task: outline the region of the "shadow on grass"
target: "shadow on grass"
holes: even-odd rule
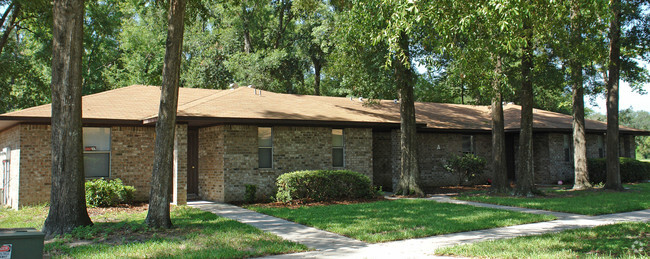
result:
[[[471,201],[511,206],[580,214],[589,215],[599,215],[650,209],[650,183],[640,183],[636,184],[625,185],[628,190],[621,192],[617,192],[599,189],[580,191],[550,191],[554,194],[546,197],[536,197],[532,198],[501,196],[496,196],[484,194],[474,195],[462,195],[457,197],[457,199]]]
[[[650,243],[650,223],[621,223],[591,228],[569,230],[557,233],[522,237],[517,238],[483,242],[467,245],[462,245],[438,249],[435,254],[474,257],[480,257],[487,256],[495,258],[616,258],[620,257],[627,258],[647,258],[650,254],[647,250]]]
[[[274,235],[263,232],[251,226],[217,216],[211,213],[187,207],[175,207],[172,211],[172,220],[175,226],[170,229],[151,229],[142,223],[147,212],[131,215],[117,222],[99,222],[92,226],[75,229],[73,233],[65,236],[56,238],[46,245],[45,250],[50,256],[77,258],[131,258],[136,257],[175,258],[179,257],[190,258],[236,258],[249,257],[305,251],[306,247],[296,243],[285,241]]]
[[[425,200],[394,200],[358,204],[302,207],[293,209],[285,208],[251,207],[253,210],[336,233],[364,241],[374,243],[436,235],[491,228],[543,221],[555,219],[551,216],[530,214],[455,204],[441,203]]]

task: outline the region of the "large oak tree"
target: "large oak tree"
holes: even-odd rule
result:
[[[156,125],[156,135],[154,157],[154,166],[152,174],[152,178],[148,213],[145,221],[150,227],[161,228],[169,228],[173,225],[170,218],[171,184],[173,165],[173,154],[175,134],[179,84],[182,45],[183,41],[185,8],[186,6],[185,0],[170,0],[168,19],[168,28],[165,57],[163,71],[163,77],[158,118]]]
[[[82,0],[56,0],[53,9],[54,19],[53,36],[52,79],[51,83],[52,95],[52,116],[51,120],[52,138],[52,179],[50,203],[50,209],[42,231],[48,236],[67,233],[79,226],[93,225],[86,209],[84,184],[85,180],[82,149],[82,125],[81,121],[82,72],[84,4]]]

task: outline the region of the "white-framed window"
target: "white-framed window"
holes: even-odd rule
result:
[[[344,133],[343,129],[332,129],[332,166],[335,167],[344,167],[345,165],[344,152]]]
[[[474,135],[462,135],[462,153],[465,154],[474,154],[475,152],[475,150]]]
[[[111,133],[110,128],[90,127],[83,127],[83,144],[84,168],[85,176],[88,178],[110,177],[111,143]]]
[[[258,127],[258,148],[259,168],[273,168],[273,145],[272,141],[273,137],[273,132],[271,127]]]

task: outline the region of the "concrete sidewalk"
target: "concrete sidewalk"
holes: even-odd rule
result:
[[[188,205],[202,210],[211,212],[217,215],[235,220],[243,223],[248,224],[267,232],[275,234],[285,239],[303,244],[309,247],[322,251],[328,251],[346,248],[358,249],[368,245],[361,241],[296,223],[259,213],[229,204],[219,203],[207,201],[189,201]]]
[[[558,219],[573,218],[584,216],[580,214],[575,214],[560,212],[556,212],[543,210],[524,208],[507,206],[492,204],[482,203],[452,199],[445,195],[434,195],[425,199],[429,200],[433,200],[439,202],[469,205],[477,207],[482,207],[513,211],[525,213],[537,214],[552,215],[557,217]],[[386,198],[393,199],[395,198],[390,197]]]
[[[530,210],[540,214],[550,214],[558,216],[558,220],[482,230],[389,242],[376,244],[369,244],[343,236],[269,216],[231,205],[213,202],[199,201],[187,203],[188,205],[248,224],[280,236],[288,240],[304,244],[317,251],[272,256],[267,258],[418,258],[429,257],[444,258],[432,255],[436,249],[443,247],[499,239],[556,232],[571,229],[591,227],[622,222],[642,221],[646,222],[650,221],[650,210],[621,213],[597,216],[589,216],[565,213],[556,215],[552,212],[537,210]],[[530,212],[525,209],[471,202],[466,204],[476,206],[513,210],[524,212]],[[442,202],[455,201],[448,198],[431,197],[430,199]]]

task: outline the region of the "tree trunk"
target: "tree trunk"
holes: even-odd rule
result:
[[[533,58],[533,44],[532,40],[533,34],[532,27],[527,16],[523,22],[523,28],[526,45],[523,50],[522,59],[522,78],[521,101],[521,114],[519,148],[518,157],[519,163],[516,177],[517,179],[515,194],[521,196],[533,196],[536,192],[534,183],[533,150],[532,132],[533,126],[533,89],[532,80]]]
[[[12,16],[9,20],[9,22],[5,28],[5,30],[3,33],[2,37],[0,39],[0,53],[2,53],[3,49],[7,42],[9,38],[11,32],[16,25],[16,20],[18,16],[20,13],[21,7],[19,3],[15,3],[13,6]],[[2,18],[2,20],[0,23],[0,28],[4,23],[7,15],[11,10],[12,5],[10,5],[6,11]]]
[[[173,166],[173,154],[178,96],[182,45],[184,29],[184,24],[185,8],[186,4],[185,0],[171,0],[168,18],[168,31],[163,71],[163,77],[158,120],[156,124],[156,133],[154,163],[152,178],[148,213],[145,221],[148,226],[156,228],[170,228],[172,225],[170,217],[171,187],[171,182]]]
[[[314,80],[314,85],[315,95],[320,95],[320,75],[322,67],[321,64],[320,60],[314,55],[312,55],[311,59],[314,66],[315,77]]]
[[[571,27],[571,48],[573,52],[570,62],[572,84],[573,112],[573,135],[574,157],[574,190],[582,190],[591,188],[587,168],[587,157],[584,112],[584,92],[582,70],[582,60],[581,55],[579,55],[582,44],[582,30],[580,24],[579,7],[578,2],[574,0],[572,4]]]
[[[71,232],[75,227],[93,225],[86,210],[84,182],[85,182],[82,147],[82,125],[81,118],[82,75],[83,33],[84,5],[83,0],[60,0],[53,3],[53,36],[52,79],[51,83],[52,93],[52,117],[51,121],[52,139],[52,181],[49,213],[42,230],[47,237]]]
[[[496,56],[494,74],[495,72],[495,78],[492,84],[493,92],[491,115],[492,119],[492,147],[493,171],[494,175],[491,188],[493,192],[502,193],[506,193],[510,188],[508,181],[505,144],[504,119],[502,100],[500,75],[502,75],[502,63],[501,56]]]
[[[281,0],[279,4],[280,6],[280,12],[278,16],[278,24],[279,22],[278,28],[276,33],[276,37],[274,45],[274,49],[277,49],[279,46],[282,35],[284,18],[285,8],[285,1]]]
[[[399,41],[399,45],[405,56],[405,60],[394,60],[396,82],[400,92],[400,147],[401,151],[400,178],[397,193],[401,193],[404,195],[415,194],[419,196],[425,196],[419,185],[419,169],[417,153],[417,146],[418,148],[413,89],[413,72],[410,66],[409,39],[405,32],[401,32]]]
[[[248,54],[254,51],[253,49],[252,42],[250,35],[249,27],[250,27],[250,19],[248,11],[246,6],[244,2],[243,1],[241,5],[242,11],[242,17],[244,21],[243,27],[244,47],[244,52]]]
[[[587,168],[587,155],[585,129],[584,108],[584,89],[582,85],[582,70],[580,66],[577,66],[572,68],[573,77],[577,77],[574,81],[573,91],[572,95],[573,99],[573,134],[574,156],[574,161],[575,179],[573,189],[576,190],[582,190],[591,188]]]
[[[609,79],[607,82],[607,131],[607,176],[605,188],[612,190],[623,190],[621,182],[619,163],[619,111],[619,98],[620,56],[620,32],[621,4],[621,0],[612,0],[610,3],[610,9],[613,15],[610,22],[609,41]]]
[[[281,43],[282,39],[285,34],[286,29],[287,27],[290,23],[293,17],[291,10],[291,1],[281,0],[279,4],[281,9],[280,10],[280,14],[279,12],[278,19],[279,25],[277,30],[276,37],[274,45],[274,49],[278,49]],[[285,18],[286,16],[286,20],[285,22]]]

